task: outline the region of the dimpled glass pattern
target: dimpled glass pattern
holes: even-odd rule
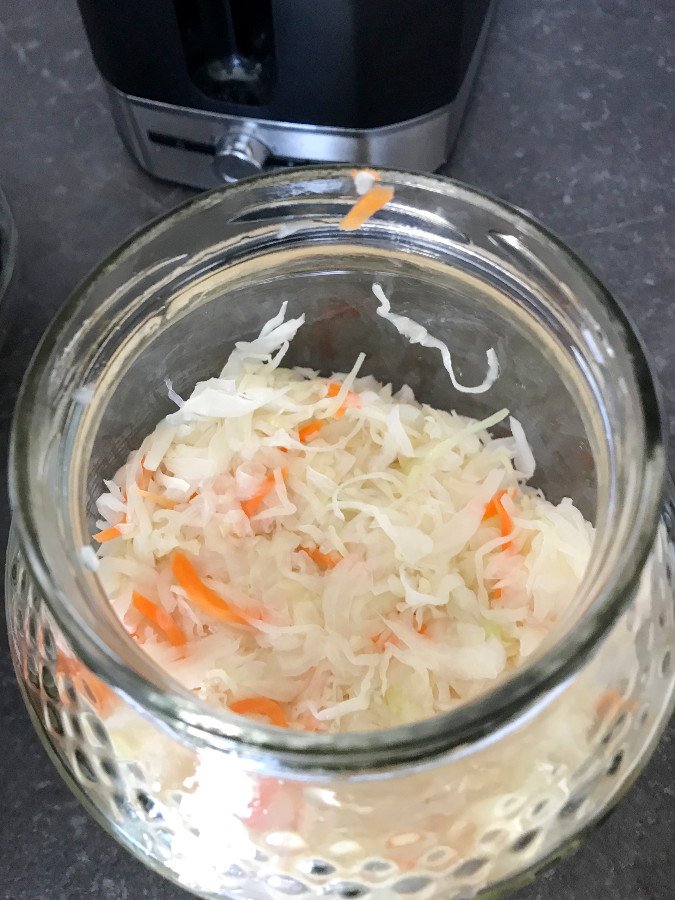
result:
[[[88,806],[124,844],[170,878],[205,897],[284,898],[288,896],[358,898],[462,898],[515,877],[561,851],[577,833],[604,814],[636,776],[666,718],[673,691],[673,550],[662,524],[633,600],[589,661],[548,704],[521,717],[483,743],[417,770],[403,768],[374,781],[343,777],[308,778],[255,771],[236,757],[194,744],[132,708],[78,662],[28,574],[16,541],[11,544],[7,568],[7,598],[12,652],[25,697],[44,741]]]

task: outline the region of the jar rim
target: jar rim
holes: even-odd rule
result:
[[[665,471],[662,428],[656,387],[642,345],[621,307],[583,262],[551,232],[523,212],[494,197],[446,177],[381,169],[391,183],[459,195],[471,204],[485,205],[534,231],[576,269],[612,321],[619,325],[625,338],[639,394],[639,415],[645,428],[642,458],[634,460],[634,479],[640,490],[627,551],[620,567],[589,609],[572,628],[531,664],[522,667],[480,697],[446,713],[390,729],[332,734],[308,734],[249,722],[209,706],[194,697],[159,691],[76,619],[41,550],[37,514],[30,501],[27,461],[31,443],[31,424],[40,407],[40,390],[62,331],[76,315],[83,296],[100,275],[114,266],[135,243],[147,240],[157,228],[169,228],[178,219],[205,204],[216,203],[224,193],[244,192],[263,183],[291,183],[297,189],[302,182],[346,177],[349,166],[311,166],[287,172],[265,174],[194,197],[142,227],[97,266],[77,288],[49,326],[25,376],[15,411],[10,448],[10,496],[21,544],[29,567],[44,595],[49,598],[55,618],[87,666],[104,681],[122,690],[136,705],[156,715],[167,724],[215,747],[238,745],[239,751],[259,759],[277,758],[284,767],[302,770],[372,772],[385,767],[423,762],[441,754],[461,752],[462,745],[489,738],[519,714],[552,697],[582,663],[628,602],[650,549],[658,523]]]

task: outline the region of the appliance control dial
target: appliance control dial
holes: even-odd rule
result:
[[[253,175],[261,171],[271,151],[260,141],[248,133],[241,131],[235,131],[227,134],[217,142],[213,164],[215,171],[224,182],[234,182],[242,178]]]

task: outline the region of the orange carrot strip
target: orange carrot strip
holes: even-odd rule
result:
[[[286,715],[283,709],[279,703],[271,699],[262,697],[252,697],[240,700],[230,704],[230,709],[237,714],[246,715],[257,715],[262,716],[268,719],[275,725],[282,727],[287,727],[288,723]]]
[[[122,533],[117,526],[112,526],[93,535],[92,538],[98,542],[103,543],[120,537]]]
[[[224,598],[204,583],[183,551],[175,550],[171,562],[173,574],[180,586],[184,589],[192,603],[205,613],[221,620],[237,624],[248,624],[247,619],[233,609]]]
[[[362,226],[365,222],[392,200],[394,193],[394,188],[378,184],[362,195],[340,222],[340,230],[355,230]]]
[[[132,594],[132,604],[150,623],[154,628],[174,646],[180,646],[186,643],[186,637],[184,633],[171,616],[160,606],[135,590]]]
[[[495,495],[490,502],[486,505],[483,517],[483,521],[493,517],[498,517],[500,522],[500,532],[502,537],[506,536],[512,532],[514,526],[512,518],[503,506],[502,501],[502,497],[506,494],[506,490],[500,490]]]
[[[492,499],[486,504],[482,522],[498,515],[496,504],[506,492],[506,491],[502,489],[496,493]]]
[[[331,551],[328,553],[323,553],[317,548],[309,548],[305,546],[301,546],[297,549],[305,553],[320,567],[326,569],[332,569],[343,559],[342,555],[336,551]]]
[[[142,489],[147,489],[148,486],[154,475],[153,471],[146,468],[144,464],[147,455],[144,455],[141,461],[140,468],[140,472],[136,480],[137,486]]]
[[[334,414],[334,419],[341,419],[348,408],[359,408],[362,404],[359,396],[356,392],[348,391],[343,403]],[[327,387],[327,397],[332,398],[338,395],[341,389],[341,384],[329,383]]]
[[[150,492],[141,488],[137,488],[139,494],[155,503],[158,506],[168,509],[173,509],[177,506],[177,501],[172,501],[160,495],[153,492]]]
[[[381,632],[371,637],[371,641],[380,651],[384,651],[387,645],[391,644],[395,646],[400,646],[401,644],[400,640],[390,629],[386,628]]]
[[[274,472],[270,472],[264,480],[258,492],[248,499],[241,502],[242,509],[249,518],[257,512],[266,496],[275,488],[275,477]],[[281,471],[282,477],[287,476],[287,469],[285,466]]]
[[[315,437],[325,424],[325,420],[313,420],[308,423],[299,429],[298,433],[299,439],[302,443],[306,443]]]
[[[501,500],[496,503],[498,515],[500,523],[500,533],[502,537],[509,535],[513,530],[514,526],[512,518],[503,506]]]
[[[118,700],[117,695],[102,681],[91,672],[78,660],[57,651],[56,674],[70,677],[77,692],[84,695],[101,714],[105,715],[112,711]]]
[[[612,713],[616,713],[622,711],[633,711],[638,707],[633,699],[622,694],[616,689],[612,688],[601,692],[596,699],[594,706],[596,712],[599,717],[603,718]]]
[[[241,502],[242,509],[249,518],[257,512],[266,496],[273,490],[275,483],[274,474],[270,473],[263,482],[261,487],[258,492],[246,500]]]
[[[503,590],[499,587],[491,589],[489,597],[489,604],[491,608],[500,603],[502,599],[503,595]]]

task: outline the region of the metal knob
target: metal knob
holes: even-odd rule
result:
[[[213,164],[216,172],[225,182],[234,182],[242,178],[256,174],[261,170],[270,154],[270,150],[260,141],[246,132],[231,132],[223,137],[217,144]]]

